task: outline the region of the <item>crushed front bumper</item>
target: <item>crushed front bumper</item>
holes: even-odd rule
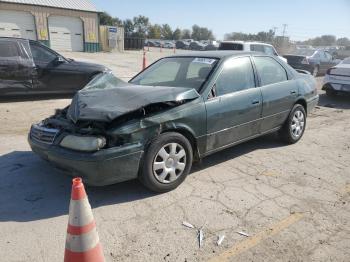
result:
[[[32,139],[29,134],[28,140],[33,152],[37,153],[42,158],[48,161],[60,169],[67,171],[70,176],[81,176],[86,184],[94,186],[104,186],[137,178],[140,164],[143,153],[143,145],[139,143],[118,147],[106,149],[91,153],[79,152],[71,150],[65,149],[57,145],[51,144],[41,143]]]

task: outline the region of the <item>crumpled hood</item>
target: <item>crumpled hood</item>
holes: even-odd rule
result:
[[[144,86],[128,84],[106,89],[81,90],[75,95],[68,110],[67,116],[75,123],[79,121],[88,120],[92,120],[106,122],[110,122],[122,115],[138,110],[148,105],[165,102],[192,100],[197,98],[200,96],[196,90],[191,88],[152,86]]]

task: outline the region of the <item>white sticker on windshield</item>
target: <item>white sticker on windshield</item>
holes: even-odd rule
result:
[[[196,63],[202,63],[212,65],[216,60],[217,59],[205,58],[196,58],[191,62]]]

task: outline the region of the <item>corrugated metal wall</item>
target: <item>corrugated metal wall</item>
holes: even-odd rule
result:
[[[84,27],[84,50],[87,52],[96,52],[100,51],[99,39],[98,18],[98,14],[93,12],[89,12],[70,10],[55,8],[35,6],[3,3],[0,3],[0,9],[4,10],[23,11],[32,13],[35,19],[36,26],[37,32],[37,39],[49,45],[48,21],[48,17],[51,15],[67,16],[78,17],[83,21]]]

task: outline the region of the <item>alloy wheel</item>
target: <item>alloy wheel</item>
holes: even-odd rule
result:
[[[291,131],[293,135],[295,138],[299,138],[302,134],[304,129],[305,123],[305,117],[302,111],[298,110],[297,109],[294,113],[294,115],[291,124]]]

